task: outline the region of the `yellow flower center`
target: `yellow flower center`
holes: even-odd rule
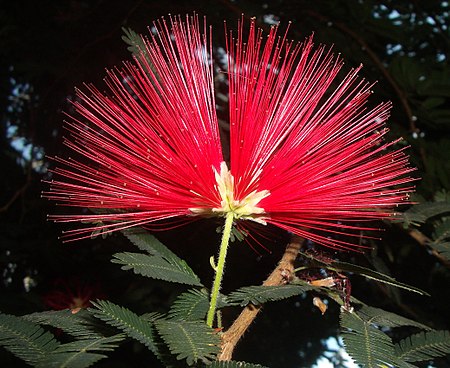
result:
[[[217,184],[215,186],[219,193],[221,200],[221,206],[219,207],[210,209],[206,208],[192,208],[190,209],[192,213],[205,216],[226,216],[227,213],[233,213],[235,219],[241,219],[250,220],[264,224],[266,224],[265,219],[266,218],[264,209],[256,205],[263,199],[271,194],[268,190],[257,191],[255,190],[240,200],[236,200],[234,196],[234,177],[230,172],[225,162],[222,162],[220,166],[220,173],[214,169]]]

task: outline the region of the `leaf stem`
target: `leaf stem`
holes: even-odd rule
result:
[[[219,292],[221,287],[221,283],[224,271],[226,256],[228,248],[234,217],[234,212],[227,212],[226,217],[225,224],[223,230],[219,253],[219,257],[215,269],[215,277],[211,294],[210,304],[208,312],[206,321],[208,326],[212,327],[216,310],[217,303]]]

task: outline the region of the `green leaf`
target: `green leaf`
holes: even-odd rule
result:
[[[429,245],[434,249],[440,254],[448,260],[450,260],[450,242],[445,242],[441,243],[430,243]]]
[[[445,213],[450,212],[450,202],[427,202],[413,206],[409,209],[403,213],[403,219],[406,227],[412,224],[417,224],[424,223],[430,218]]]
[[[50,311],[40,312],[22,316],[23,319],[42,325],[49,325],[62,330],[66,333],[76,338],[80,338],[103,337],[93,330],[93,326],[87,323],[88,319],[90,316],[85,310],[81,310],[77,313],[73,314],[71,310],[67,309],[68,310],[54,311]]]
[[[268,368],[266,367],[258,364],[254,364],[245,362],[233,361],[215,361],[210,365],[208,365],[208,367],[213,368]]]
[[[395,346],[395,350],[398,357],[408,362],[412,362],[421,361],[444,356],[450,353],[450,335],[449,331],[426,331],[411,336],[402,340]]]
[[[175,282],[189,285],[202,286],[202,285],[199,279],[192,271],[189,267],[186,267],[180,263],[174,264],[159,256],[154,256],[137,253],[126,252],[122,253],[117,253],[113,255],[114,258],[111,262],[121,264],[123,270],[128,270],[132,269],[134,273],[149,277],[171,282]]]
[[[381,309],[365,305],[363,305],[357,312],[360,317],[364,320],[368,322],[379,326],[390,327],[410,326],[417,327],[422,329],[431,330],[431,328],[418,322],[414,321],[391,312],[386,311]]]
[[[220,339],[217,333],[203,322],[199,321],[187,321],[165,320],[158,320],[155,324],[158,331],[164,341],[168,346],[172,354],[177,355],[177,360],[186,359],[188,365],[192,365],[196,362],[201,361],[207,363],[215,359],[216,354],[220,352]]]
[[[450,239],[450,218],[446,218],[442,221],[437,224],[436,223],[433,234],[433,239],[435,243],[441,242],[445,240],[446,239]]]
[[[36,365],[45,358],[48,354],[56,349],[60,344],[51,333],[46,331],[41,327],[34,323],[12,315],[0,314],[0,345],[17,357],[32,365]]]
[[[227,299],[230,303],[236,302],[243,306],[250,304],[259,305],[271,301],[280,300],[304,293],[305,292],[314,288],[309,285],[290,285],[272,286],[257,286],[243,287],[230,294]]]
[[[122,333],[114,336],[89,339],[83,339],[61,345],[53,352],[46,357],[38,366],[44,368],[58,367],[59,368],[86,368],[107,356],[103,354],[95,353],[90,352],[103,352],[112,351],[118,346],[118,342],[122,341],[126,337]]]
[[[136,314],[125,308],[117,305],[108,301],[99,301],[95,302],[90,302],[98,309],[89,308],[89,311],[96,317],[110,325],[118,328],[124,332],[130,337],[135,339],[147,346],[151,351],[155,352],[156,348],[154,342],[154,329],[152,323],[140,317]]]
[[[349,272],[357,274],[376,281],[400,288],[423,295],[430,296],[427,292],[417,288],[398,281],[394,278],[377,271],[376,271],[360,266],[345,262],[332,262],[331,265],[328,265],[327,268],[333,270],[345,272]]]
[[[300,252],[298,253],[306,258],[312,260],[314,266],[338,272],[345,272],[357,274],[370,279],[410,291],[415,292],[421,295],[430,295],[424,291],[409,285],[400,282],[390,276],[384,274],[380,272],[373,270],[357,265],[351,264],[351,263],[335,261],[325,262],[318,258],[315,258],[313,255]]]
[[[200,320],[204,319],[207,313],[209,306],[209,297],[207,291],[204,289],[200,290],[196,289],[192,289],[184,293],[179,296],[172,305],[167,317],[176,319],[189,321],[196,320]]]
[[[135,269],[135,273],[139,273],[146,276],[173,282],[178,282],[191,285],[202,286],[199,279],[187,263],[176,255],[156,238],[141,228],[134,228],[122,231],[125,236],[135,245],[140,249],[148,253],[151,257],[145,258],[147,262],[154,263],[156,268],[152,271],[149,271],[147,266],[138,267],[138,269],[143,271],[144,273],[139,272]],[[170,274],[166,274],[167,270],[169,270]],[[134,253],[125,253],[128,254],[136,254]],[[122,262],[112,261],[118,263]]]
[[[367,368],[383,367],[390,365],[396,367],[402,367],[406,366],[402,362],[398,360],[395,354],[394,346],[389,336],[373,326],[369,322],[365,321],[355,313],[350,313],[346,311],[341,311],[340,318],[341,328],[343,329],[342,336],[346,350],[351,357],[359,364]]]
[[[182,260],[177,256],[154,236],[149,233],[141,228],[134,228],[130,229],[124,230],[122,232],[135,246],[151,255],[157,255],[162,257],[172,263],[176,263]]]
[[[135,31],[130,28],[121,27],[124,34],[121,39],[128,45],[129,45],[127,49],[135,56],[139,56],[141,53],[145,51],[145,44],[141,36],[135,32]]]

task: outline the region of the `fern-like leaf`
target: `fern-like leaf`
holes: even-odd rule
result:
[[[177,360],[186,359],[187,365],[191,365],[198,361],[207,363],[214,359],[219,350],[220,339],[216,332],[201,321],[188,321],[166,320],[158,320],[155,324],[158,331],[162,338],[169,348],[172,354],[177,355]]]
[[[50,332],[45,331],[42,327],[34,323],[12,315],[0,314],[0,345],[19,358],[32,365],[36,365],[59,346],[59,343]]]
[[[232,303],[238,303],[242,306],[249,304],[259,305],[271,301],[280,300],[304,293],[305,292],[314,288],[306,284],[304,285],[292,285],[270,286],[257,286],[243,287],[232,293],[227,297],[227,300]]]
[[[411,336],[398,342],[395,346],[395,350],[398,357],[408,362],[412,362],[421,361],[444,356],[450,353],[450,335],[449,331],[426,331]]]
[[[450,242],[441,242],[435,243],[437,242],[431,242],[433,243],[428,244],[442,256],[448,260],[450,260]]]
[[[151,255],[159,256],[165,259],[170,263],[174,264],[183,262],[179,257],[163,244],[157,238],[141,228],[134,228],[130,229],[124,230],[122,232],[135,246]]]
[[[389,365],[401,368],[406,366],[400,361],[396,357],[393,344],[390,337],[354,313],[343,311],[340,316],[341,327],[343,331],[342,335],[345,347],[349,355],[359,364],[368,368],[384,367]]]
[[[244,362],[234,361],[216,361],[207,367],[212,368],[268,368],[261,365]]]
[[[38,366],[40,368],[64,368],[86,368],[107,356],[98,352],[104,352],[113,351],[125,337],[124,333],[113,336],[90,339],[83,339],[60,345],[57,349],[46,357]]]
[[[51,311],[39,312],[22,316],[23,319],[42,325],[48,325],[60,329],[66,333],[76,338],[84,338],[103,337],[93,330],[93,326],[87,323],[90,316],[84,309],[74,314],[71,310],[67,309],[66,310],[56,311]]]
[[[209,306],[209,299],[208,294],[205,289],[200,290],[196,289],[192,289],[184,293],[179,296],[172,305],[168,315],[169,318],[190,321],[196,320],[200,320],[204,319],[207,313]]]
[[[414,321],[391,312],[386,311],[381,309],[365,305],[363,305],[359,311],[358,309],[358,315],[364,319],[364,320],[379,326],[390,327],[411,326],[416,327],[427,330],[431,330],[431,328],[418,322]]]
[[[340,272],[347,272],[357,274],[369,279],[370,279],[386,284],[399,288],[400,288],[423,295],[429,296],[429,294],[422,290],[417,288],[398,281],[392,277],[382,273],[368,268],[353,264],[345,262],[338,262],[336,261],[326,268]]]
[[[146,255],[135,253],[120,253],[113,256],[117,258],[112,261],[123,265],[122,269],[133,269],[134,272],[145,276],[172,282],[176,282],[191,285],[202,286],[198,277],[189,266],[156,238],[143,229],[140,228],[123,230],[123,233],[130,241],[140,249],[150,254]]]
[[[123,252],[125,253],[118,253],[113,255],[115,259],[112,260],[113,263],[121,264],[123,270],[132,270],[137,274],[148,277],[166,281],[198,286],[202,286],[199,279],[190,268],[182,266],[178,263],[174,264],[159,256],[154,256],[137,253]]]
[[[450,202],[425,202],[427,203],[418,204],[412,207],[403,213],[403,217],[404,223],[406,227],[412,224],[416,224],[425,223],[429,218],[446,213],[450,213]]]
[[[137,57],[143,52],[145,52],[145,44],[140,35],[130,28],[121,27],[124,34],[121,39],[128,45],[128,51],[132,53],[134,57],[135,56]]]
[[[124,332],[130,337],[135,339],[147,346],[151,351],[155,352],[156,348],[154,342],[154,330],[153,325],[149,321],[139,317],[138,315],[131,311],[108,301],[98,301],[96,302],[91,302],[97,309],[91,308],[88,310],[96,317],[110,325],[118,328]]]

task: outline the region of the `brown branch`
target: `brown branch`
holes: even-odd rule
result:
[[[258,314],[261,309],[261,306],[248,305],[241,313],[233,323],[231,327],[221,335],[222,342],[221,346],[222,350],[218,357],[218,360],[225,361],[231,360],[234,349],[236,345]],[[290,242],[277,266],[269,276],[263,283],[263,285],[268,286],[281,285],[291,278],[294,271],[294,262],[303,243],[303,239],[299,238],[295,238]]]
[[[450,268],[450,261],[448,260],[444,257],[437,251],[429,246],[430,243],[432,243],[432,240],[418,230],[416,229],[408,229],[408,234],[414,239],[422,246],[430,250],[431,254],[436,257],[439,261],[441,263],[448,268]]]
[[[8,201],[1,207],[0,208],[0,213],[5,212],[7,212],[9,209],[17,199],[21,197],[27,190],[31,184],[32,178],[32,173],[31,162],[27,169],[26,182],[18,189],[16,191]]]
[[[6,203],[1,207],[0,208],[0,213],[5,212],[9,209],[14,202],[26,191],[30,184],[28,181],[17,190],[9,200],[7,203]]]

